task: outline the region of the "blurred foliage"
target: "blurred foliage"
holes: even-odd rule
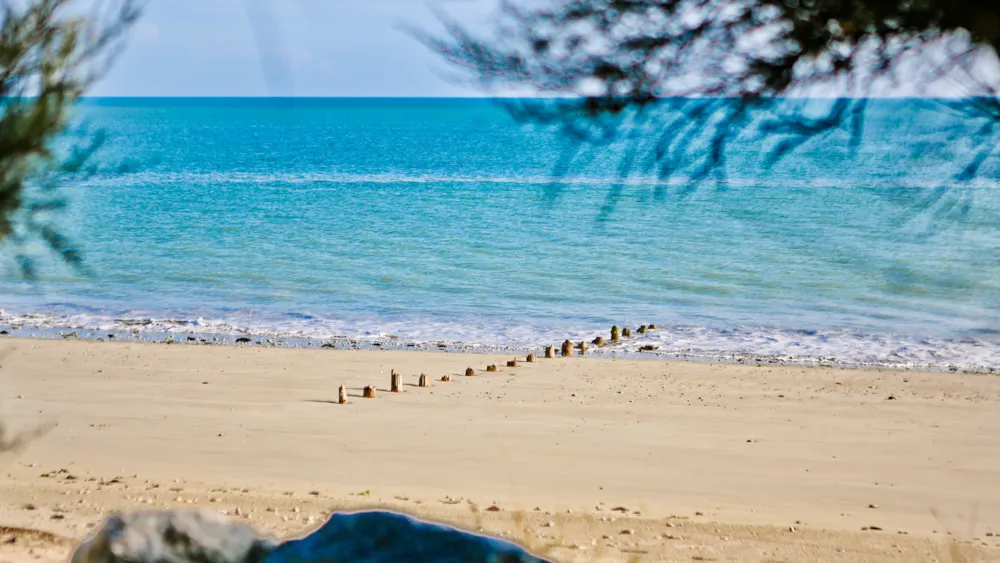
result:
[[[74,0],[0,0],[0,166],[0,240],[21,249],[39,240],[74,268],[82,268],[81,258],[71,241],[54,226],[53,215],[66,205],[57,190],[58,182],[64,175],[84,172],[88,160],[104,139],[98,134],[90,134],[82,144],[75,144],[65,136],[74,106],[94,82],[103,75],[120,49],[125,33],[140,15],[137,0],[124,0],[87,3],[86,15]],[[30,252],[19,252],[16,258],[23,274],[31,277],[35,272]],[[56,151],[56,144],[61,140],[70,145]]]
[[[929,98],[940,111],[959,112],[973,129],[977,147],[956,173],[956,180],[970,180],[997,147],[1000,121],[1000,3],[977,0],[548,0],[523,1],[501,0],[498,13],[484,32],[475,32],[438,11],[446,32],[436,35],[416,28],[410,32],[458,69],[455,78],[488,92],[540,94],[532,99],[500,99],[518,119],[555,126],[572,139],[559,173],[594,147],[622,144],[618,175],[654,171],[661,180],[684,168],[685,178],[696,182],[710,175],[723,176],[727,145],[739,135],[760,135],[763,165],[768,166],[811,139],[838,130],[847,132],[851,149],[856,149],[863,135],[869,97],[902,88],[910,96]],[[843,96],[832,103],[782,104],[786,96],[829,96],[831,91]],[[959,99],[934,98],[946,93]]]

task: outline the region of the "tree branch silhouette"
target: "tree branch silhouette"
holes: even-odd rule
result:
[[[58,190],[59,181],[69,176],[89,172],[86,163],[104,140],[100,134],[88,135],[86,141],[78,145],[66,134],[74,106],[91,86],[105,74],[120,50],[127,31],[140,16],[139,0],[112,0],[97,2],[84,17],[73,11],[78,5],[72,0],[32,0],[26,3],[3,0],[0,4],[0,240],[17,249],[15,257],[22,274],[30,277],[35,274],[34,258],[24,249],[33,241],[40,241],[69,265],[79,270],[84,268],[82,258],[70,239],[57,229],[52,218],[66,205]],[[58,151],[60,142],[71,145]]]
[[[871,96],[905,85],[913,96],[930,97],[928,104],[983,124],[973,134],[977,147],[953,177],[960,182],[974,178],[998,147],[997,126],[1000,121],[1000,4],[963,0],[556,0],[529,3],[501,0],[496,18],[485,33],[475,33],[437,9],[445,32],[438,34],[411,28],[410,33],[459,71],[457,79],[488,93],[529,92],[533,98],[499,100],[517,120],[553,126],[572,140],[560,168],[590,147],[607,147],[642,130],[646,158],[635,158],[636,142],[625,142],[617,174],[653,173],[662,181],[675,176],[690,182],[681,189],[688,190],[709,177],[724,183],[727,151],[734,138],[747,135],[759,137],[762,164],[768,168],[812,140],[839,131],[846,133],[849,150],[856,151],[864,134]],[[843,95],[831,104],[787,104],[783,99],[830,91]],[[934,99],[944,91],[961,92],[962,99]],[[659,197],[664,191],[662,182],[656,188]]]

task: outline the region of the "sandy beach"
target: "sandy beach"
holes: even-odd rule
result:
[[[1000,377],[985,375],[560,357],[506,369],[510,356],[384,351],[352,351],[5,339],[0,342],[0,417],[17,430],[52,426],[21,451],[0,456],[0,561],[58,561],[105,516],[115,510],[202,506],[221,510],[282,538],[317,527],[332,510],[383,506],[509,537],[561,561],[991,561],[1000,557]],[[389,393],[390,370],[402,373],[402,393]],[[378,387],[377,399],[360,398],[365,384]],[[350,403],[336,404],[339,385],[347,386]],[[419,373],[429,375],[430,388],[416,386]],[[500,363],[499,373],[485,373],[490,363]]]

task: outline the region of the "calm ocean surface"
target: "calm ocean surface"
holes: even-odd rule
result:
[[[875,101],[857,155],[850,155],[844,131],[813,140],[771,168],[762,165],[761,142],[748,138],[733,142],[725,181],[687,182],[682,176],[660,183],[639,172],[616,191],[614,147],[553,180],[564,139],[548,129],[520,125],[488,100],[91,100],[81,113],[109,135],[98,161],[117,169],[65,187],[71,204],[65,229],[79,242],[92,275],[86,278],[54,264],[44,264],[38,282],[21,281],[6,268],[0,280],[0,324],[26,334],[80,329],[263,336],[425,344],[480,348],[529,347],[604,334],[610,325],[658,324],[660,330],[618,346],[615,353],[653,344],[661,354],[724,359],[743,354],[772,355],[795,360],[910,366],[1000,368],[1000,156],[988,157],[975,180],[960,184],[954,179],[973,155],[976,125],[908,100]]]

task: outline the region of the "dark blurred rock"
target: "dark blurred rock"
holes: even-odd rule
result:
[[[336,513],[316,531],[302,538],[282,543],[260,535],[247,525],[228,521],[215,511],[186,511],[143,512],[112,516],[95,536],[81,544],[72,556],[71,563],[393,563],[405,561],[416,563],[546,563],[515,544],[390,512]]]

